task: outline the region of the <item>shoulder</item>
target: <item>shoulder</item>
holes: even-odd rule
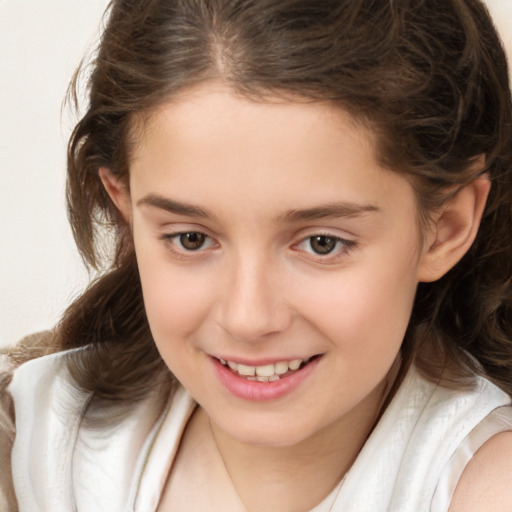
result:
[[[6,391],[12,401],[16,432],[13,454],[18,450],[26,450],[28,444],[35,442],[39,445],[44,443],[43,431],[49,435],[60,429],[63,442],[71,432],[71,425],[79,420],[82,410],[88,399],[88,395],[77,388],[68,370],[68,358],[80,348],[70,351],[57,352],[31,359],[15,367]]]
[[[21,362],[21,364],[15,364],[8,390],[13,395],[27,391],[38,391],[39,386],[54,386],[67,377],[67,361],[71,354],[77,351],[76,349],[69,351],[64,351],[47,354],[42,354]]]
[[[477,451],[467,465],[455,490],[449,512],[480,512],[484,510],[491,510],[495,512],[510,512],[512,508],[512,430],[496,434],[482,445]]]
[[[0,349],[0,454],[2,458],[2,468],[7,467],[9,461],[11,448],[15,437],[15,420],[17,413],[13,392],[13,383],[19,372],[27,376],[21,380],[27,383],[29,387],[37,384],[37,373],[31,369],[27,372],[24,368],[25,365],[30,365],[47,354],[56,351],[53,347],[53,335],[49,330],[27,336],[14,346]]]
[[[30,334],[26,336],[13,346],[0,349],[0,357],[10,361],[10,371],[26,362],[59,351],[56,340],[55,332],[49,331],[42,331]],[[5,368],[0,367],[0,371],[5,371]]]
[[[13,405],[10,396],[5,389],[11,374],[14,367],[10,359],[5,355],[0,355],[0,510],[9,511],[16,510],[16,502],[11,473],[11,452],[15,434]]]
[[[48,353],[52,351],[50,342],[53,338],[50,332],[44,332],[26,337],[13,347],[0,349],[0,356],[0,509],[5,512],[18,510],[14,488],[11,463],[13,446],[16,434],[15,419],[15,407],[13,399],[10,393],[10,384],[19,367],[28,361]]]
[[[400,468],[398,484],[408,496],[414,484],[413,494],[417,492],[419,505],[412,506],[406,510],[423,510],[427,503],[433,512],[446,512],[452,504],[451,512],[481,512],[485,510],[500,512],[500,509],[483,507],[470,509],[459,501],[467,495],[467,487],[464,482],[475,466],[476,453],[480,452],[478,458],[492,448],[492,444],[487,444],[496,436],[512,429],[512,409],[509,396],[487,379],[476,375],[470,388],[456,389],[438,385],[425,380],[420,375],[414,387],[407,390],[414,409],[419,411],[414,423]],[[419,390],[419,395],[414,397],[415,390]],[[478,464],[477,471],[482,471],[482,467]],[[506,511],[511,512],[510,506]]]
[[[64,351],[36,358],[22,364],[14,370],[8,391],[13,400],[16,432],[12,448],[12,478],[20,510],[71,510],[69,491],[72,487],[70,465],[71,455],[77,439],[82,412],[88,401],[88,395],[78,390],[68,371],[67,358],[70,352]],[[45,470],[52,467],[50,472]]]
[[[13,378],[21,367],[26,363],[37,360],[51,354],[58,352],[58,348],[55,343],[55,337],[53,331],[44,331],[36,333],[30,334],[19,341],[16,345],[4,348],[0,348],[0,391],[5,395]]]

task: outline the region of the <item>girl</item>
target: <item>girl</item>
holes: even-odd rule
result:
[[[480,0],[114,0],[90,77],[88,111],[76,127],[69,145],[68,188],[69,215],[79,249],[91,268],[106,270],[69,309],[54,334],[27,341],[4,358],[4,453],[13,437],[12,470],[3,475],[4,509],[27,511],[297,511],[511,511],[512,429],[512,322],[512,115],[506,60],[487,13]],[[116,248],[110,262],[103,261],[105,231],[113,233]]]

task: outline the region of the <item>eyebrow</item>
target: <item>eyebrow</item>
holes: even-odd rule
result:
[[[294,223],[292,222],[317,220],[327,218],[349,218],[359,216],[365,213],[372,212],[378,212],[379,208],[375,205],[340,202],[338,203],[330,203],[316,207],[295,210],[291,210],[280,216],[278,220]]]
[[[168,198],[154,194],[149,194],[137,202],[138,206],[146,205],[167,211],[176,214],[185,216],[202,218],[207,219],[215,219],[216,217],[209,211],[193,205],[172,200]]]
[[[375,205],[344,202],[337,202],[322,205],[310,208],[289,210],[277,218],[278,222],[287,222],[291,223],[303,221],[319,220],[326,218],[332,218],[355,217],[370,212],[378,212],[379,208]],[[164,210],[174,214],[205,219],[217,220],[217,218],[212,212],[194,205],[177,201],[172,199],[155,194],[149,194],[137,202],[138,207],[145,205]]]

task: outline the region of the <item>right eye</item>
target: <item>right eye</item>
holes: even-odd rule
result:
[[[192,231],[188,232],[183,232],[174,234],[166,235],[162,237],[165,242],[171,246],[172,250],[179,252],[198,252],[215,246],[215,242],[205,234],[197,231]]]

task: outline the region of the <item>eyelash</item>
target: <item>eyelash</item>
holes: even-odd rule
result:
[[[357,243],[328,233],[316,233],[301,239],[298,243],[292,245],[292,250],[300,250],[308,254],[307,259],[327,263],[342,257],[349,253],[357,247]],[[165,234],[160,237],[166,246],[174,253],[178,255],[182,258],[191,257],[206,250],[217,246],[216,242],[206,234],[199,231],[186,231],[172,234]],[[183,237],[189,237],[193,235],[200,238],[198,247],[194,249],[184,247],[183,242]],[[327,247],[327,251],[323,254],[314,250],[312,245],[315,240],[320,243],[323,238],[323,243],[329,245],[335,244],[331,248]],[[305,248],[305,244],[309,244],[309,249]]]
[[[309,255],[307,259],[324,263],[336,262],[336,260],[345,256],[357,247],[357,243],[355,241],[349,240],[327,233],[316,233],[302,239],[299,243],[293,245],[293,249],[298,248]],[[312,246],[315,240],[319,243],[320,239],[324,239],[323,242],[328,245],[335,244],[323,254],[314,250]],[[308,247],[305,247],[306,243]]]
[[[202,237],[204,242],[209,242],[209,246],[214,246],[216,245],[212,238],[205,234],[199,231],[187,231],[173,234],[165,234],[161,236],[161,239],[168,248],[173,252],[183,257],[191,255],[201,252],[205,249],[203,243],[195,249],[188,249],[183,246],[183,242],[182,238],[187,236],[194,235]],[[177,247],[177,244],[181,244],[181,248]]]

